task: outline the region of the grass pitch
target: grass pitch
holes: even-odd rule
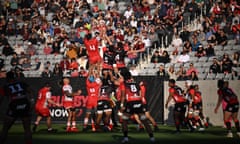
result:
[[[121,127],[115,128],[113,132],[96,132],[94,133],[90,131],[84,132],[81,131],[82,128],[79,125],[80,132],[76,133],[66,133],[64,127],[65,129],[65,124],[54,124],[53,127],[58,130],[56,133],[47,133],[45,124],[41,124],[37,129],[36,133],[33,134],[33,144],[120,144],[122,138]],[[210,127],[203,132],[198,132],[198,131],[191,133],[186,129],[182,129],[182,132],[179,134],[172,134],[175,128],[171,126],[159,125],[160,130],[154,133],[156,140],[156,144],[240,144],[240,138],[234,133],[234,138],[226,138],[226,129],[219,127]],[[129,136],[130,140],[129,144],[150,144],[150,142],[147,133],[143,132],[138,132],[135,125],[129,125]],[[21,124],[16,124],[10,129],[6,144],[23,144],[24,142],[23,129]]]

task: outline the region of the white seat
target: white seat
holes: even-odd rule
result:
[[[216,45],[215,47],[214,45],[214,50],[217,51],[222,51],[223,50],[223,46],[221,45]]]
[[[206,62],[208,59],[208,57],[200,57],[198,60],[198,62]]]
[[[233,77],[232,73],[227,73],[229,74],[225,74],[224,79],[225,80],[232,80],[233,78]]]
[[[234,50],[239,50],[240,49],[240,45],[235,45],[231,48]]]
[[[216,76],[216,74],[212,73],[208,73],[206,77],[207,80],[214,80]]]
[[[204,73],[199,73],[198,76],[199,80],[205,80],[206,76],[206,74]]]
[[[227,45],[225,46],[224,46],[223,50],[225,51],[232,50],[233,46],[231,45]]]
[[[212,65],[212,62],[211,61],[203,63],[203,67],[208,68]]]
[[[198,61],[198,57],[192,56],[194,57],[190,57],[190,61],[194,63]]]
[[[222,73],[217,73],[216,77],[214,78],[218,80],[220,79],[223,79],[224,78],[224,74]]]
[[[236,40],[228,40],[228,45],[234,45],[236,42]]]
[[[203,64],[202,62],[196,62],[198,63],[194,63],[194,67],[199,68],[200,68],[204,65]]]

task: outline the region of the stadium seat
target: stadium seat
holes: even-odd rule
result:
[[[196,62],[198,63],[194,63],[194,67],[198,68],[202,68],[203,67],[203,63],[201,62]]]
[[[203,63],[202,67],[203,66],[205,68],[209,68],[212,64],[212,62],[210,61]]]
[[[232,50],[233,46],[231,45],[227,45],[225,46],[224,46],[223,50],[225,51]]]
[[[227,73],[229,74],[225,74],[224,79],[225,80],[232,80],[233,78],[233,77],[232,73]]]
[[[215,51],[222,51],[223,50],[223,46],[221,45],[216,45],[214,48]]]
[[[205,80],[206,76],[206,74],[204,73],[199,73],[198,75],[198,79],[201,80]]]
[[[206,80],[214,80],[216,76],[216,74],[212,73],[208,73],[206,77]]]
[[[228,45],[234,45],[236,42],[236,40],[228,40]]]
[[[196,63],[198,61],[198,57],[192,56],[194,57],[190,57],[190,62]]]
[[[198,63],[199,62],[205,63],[208,59],[208,57],[201,57],[198,59]]]
[[[240,46],[240,45],[235,45],[231,48],[234,50],[239,50]]]
[[[222,73],[217,73],[216,77],[214,78],[218,80],[220,79],[223,79],[224,78],[224,74]]]
[[[199,74],[204,73],[205,73],[205,68],[199,68],[197,69],[199,73]]]

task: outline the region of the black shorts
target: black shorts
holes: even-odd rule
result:
[[[149,111],[148,106],[147,104],[143,104],[143,111],[145,112]]]
[[[6,115],[12,117],[16,118],[21,117],[19,118],[23,117],[27,117],[31,116],[30,107],[30,101],[29,103],[28,99],[18,99],[20,100],[15,100],[10,103],[9,106],[9,107],[6,114],[8,114]]]
[[[124,112],[130,114],[138,114],[145,113],[143,109],[143,106],[142,101],[133,101],[131,102],[127,102],[126,104],[126,108]]]
[[[193,110],[197,110],[201,111],[202,109],[202,103],[198,103],[194,104],[193,102],[192,106]]]
[[[224,111],[230,112],[234,113],[239,111],[239,103],[235,103],[237,104],[227,104],[227,105]]]
[[[109,101],[107,100],[99,100],[97,106],[97,111],[100,111],[111,110],[112,108]]]
[[[186,112],[187,103],[185,102],[181,103],[176,103],[174,109],[174,111],[179,112]]]

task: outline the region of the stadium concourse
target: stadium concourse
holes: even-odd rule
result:
[[[69,76],[85,76],[88,68],[87,60],[88,60],[83,41],[85,35],[90,32],[100,41],[99,46],[101,53],[104,46],[108,46],[102,35],[104,32],[112,41],[114,45],[119,42],[135,53],[127,54],[125,58],[126,65],[130,68],[134,75],[162,75],[161,71],[165,71],[166,77],[172,77],[178,80],[192,79],[195,80],[225,79],[234,80],[239,79],[240,72],[239,63],[239,8],[240,6],[239,1],[234,0],[230,2],[222,1],[201,1],[175,2],[155,0],[147,1],[143,1],[135,0],[131,1],[117,0],[90,0],[46,1],[42,0],[16,1],[1,1],[1,18],[0,26],[1,36],[0,40],[1,70],[0,76],[4,78],[5,72],[11,70],[16,71],[18,77],[50,77],[66,75]],[[64,67],[64,63],[63,58],[66,58],[68,65]],[[195,71],[197,78],[190,76]],[[189,68],[191,63],[194,64],[194,69]],[[170,73],[170,68],[175,70]],[[163,70],[159,70],[161,65]]]

